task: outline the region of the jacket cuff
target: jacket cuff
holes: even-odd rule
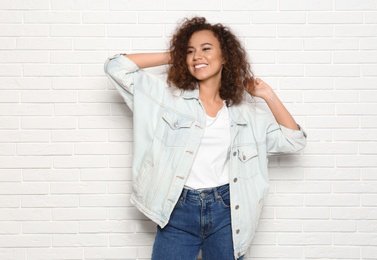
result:
[[[280,125],[280,127],[284,135],[291,138],[296,139],[307,138],[307,135],[303,128],[299,125],[297,123],[297,125],[299,129],[300,130],[296,130],[288,128],[282,125]]]

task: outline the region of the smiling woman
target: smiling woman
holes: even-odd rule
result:
[[[106,73],[133,112],[134,124],[134,146],[133,179],[131,202],[143,213],[158,225],[152,256],[153,260],[195,259],[201,249],[203,260],[219,260],[242,259],[253,239],[264,200],[268,193],[267,157],[272,154],[296,152],[304,148],[307,138],[270,86],[260,79],[254,79],[243,47],[230,29],[220,24],[211,25],[203,16],[185,20],[178,28],[171,41],[169,51],[164,53],[120,54],[108,59],[105,66]],[[141,69],[160,65],[169,65],[167,81]],[[264,99],[272,113],[266,113],[248,102],[250,95]]]

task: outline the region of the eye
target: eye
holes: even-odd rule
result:
[[[211,49],[210,47],[207,47],[203,48],[203,51],[207,51]]]
[[[188,51],[187,49],[187,54],[191,54],[194,53],[194,50],[190,49]]]

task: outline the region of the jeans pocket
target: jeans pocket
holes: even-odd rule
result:
[[[218,195],[218,200],[222,205],[225,208],[229,208],[230,206],[230,195],[229,191],[226,192],[220,195]]]

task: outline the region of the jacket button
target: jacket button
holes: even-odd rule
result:
[[[237,211],[239,209],[239,205],[236,205],[235,208]]]
[[[235,177],[233,181],[236,182],[239,180],[236,178]]]
[[[234,153],[233,151],[233,156],[236,156],[237,154],[236,150]]]
[[[240,230],[238,228],[236,231],[236,234],[239,234],[240,232]]]
[[[244,154],[243,156],[243,160],[246,160],[246,156]]]

